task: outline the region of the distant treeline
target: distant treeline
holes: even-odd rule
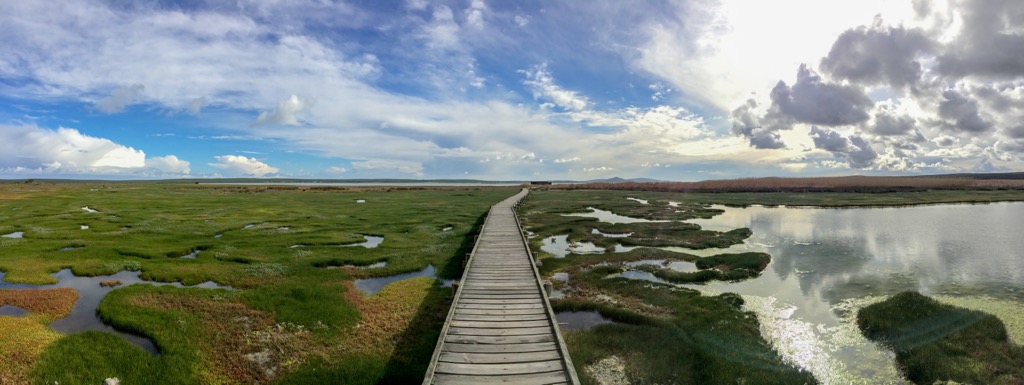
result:
[[[911,192],[933,190],[1024,190],[1024,179],[986,179],[952,175],[932,177],[882,177],[860,176],[803,178],[753,178],[691,182],[611,183],[595,183],[556,185],[555,189],[571,189],[637,190],[646,191],[701,193],[706,192],[857,192],[870,193]]]

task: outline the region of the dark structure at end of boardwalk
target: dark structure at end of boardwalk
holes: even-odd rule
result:
[[[580,384],[567,351],[514,210],[515,206],[529,191],[525,190],[497,204],[491,208],[469,260],[424,380],[424,384]]]

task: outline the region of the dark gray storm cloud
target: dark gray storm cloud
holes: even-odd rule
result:
[[[866,140],[856,134],[849,137],[844,137],[839,133],[827,128],[811,127],[810,134],[816,148],[828,151],[837,157],[843,158],[849,163],[850,167],[857,168],[866,168],[872,166],[878,155]]]
[[[1024,140],[1017,139],[1019,140],[1011,140],[1003,141],[999,142],[997,146],[999,150],[1011,152],[1016,153],[1024,153]]]
[[[845,153],[847,150],[850,144],[849,140],[837,132],[827,129],[822,129],[818,127],[812,127],[810,133],[816,148],[821,149],[835,153]]]
[[[907,29],[903,27],[882,27],[880,18],[876,18],[875,23],[871,28],[863,26],[843,32],[832,46],[827,56],[822,59],[819,68],[836,79],[841,79],[860,84],[884,84],[899,88],[915,84],[920,78],[923,72],[922,64],[917,60],[921,54],[932,52],[937,45],[919,29]]]
[[[956,39],[947,45],[945,52],[938,57],[938,70],[945,75],[957,78],[974,75],[991,78],[1024,78],[1024,34],[1020,31],[1024,23],[1024,1],[1016,0],[973,0],[955,3],[963,17],[963,27]]]
[[[868,128],[871,132],[877,135],[889,136],[900,135],[905,135],[911,132],[916,125],[916,121],[913,117],[901,115],[889,108],[880,108],[875,115],[874,123]]]
[[[798,70],[796,82],[791,88],[782,80],[771,90],[772,109],[801,123],[831,126],[849,125],[863,122],[869,119],[868,111],[874,104],[861,87],[825,82],[820,76],[805,65],[801,65]]]
[[[1008,136],[1014,139],[1024,139],[1024,124],[1020,124],[1022,125],[1015,126],[1008,128],[1005,132]]]
[[[1010,83],[1000,84],[981,84],[970,87],[964,92],[969,92],[971,96],[988,115],[994,127],[1006,137],[1016,140],[1024,139],[1024,85],[1017,85]]]
[[[733,133],[747,137],[755,148],[770,149],[785,148],[778,131],[792,129],[795,124],[801,123],[828,126],[839,126],[857,124],[867,121],[869,117],[868,111],[874,104],[861,87],[856,86],[825,82],[820,76],[805,65],[801,65],[797,74],[797,80],[791,88],[785,81],[779,81],[770,93],[771,105],[765,115],[758,115],[756,109],[757,103],[752,99],[734,110],[731,115]]]
[[[984,102],[989,109],[995,112],[1002,113],[1018,110],[1024,110],[1024,98],[1017,99],[1009,95],[1013,93],[1017,87],[1010,85],[1003,85],[999,86],[991,85],[980,85],[972,88],[971,91],[975,97]]]
[[[732,131],[749,139],[752,146],[759,148],[781,148],[778,132],[809,125],[814,146],[848,162],[854,168],[874,167],[906,170],[946,160],[927,158],[930,150],[940,147],[965,150],[952,153],[962,157],[986,156],[1003,161],[1011,158],[1005,153],[1024,154],[1024,0],[952,0],[942,6],[932,0],[912,0],[919,27],[885,25],[879,15],[872,24],[849,29],[839,35],[816,69],[805,64],[799,67],[795,84],[779,81],[769,94],[770,104],[759,109],[753,100],[732,111]],[[886,149],[881,157],[873,148]]]
[[[758,105],[754,99],[748,99],[746,103],[732,111],[731,115],[732,121],[732,132],[736,135],[746,136],[752,146],[759,149],[777,149],[785,147],[778,133],[771,127],[765,127],[762,123],[762,117],[758,116],[756,109]]]
[[[933,139],[932,142],[939,146],[944,147],[950,147],[956,145],[958,142],[957,138],[949,136],[940,136],[940,137]]]
[[[943,92],[943,99],[940,103],[938,112],[940,117],[946,119],[945,128],[956,131],[963,131],[977,133],[983,132],[989,130],[994,124],[984,119],[980,114],[977,100],[967,97],[955,90],[950,89]]]

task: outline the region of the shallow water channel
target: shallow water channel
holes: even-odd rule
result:
[[[1024,238],[1019,235],[1024,211],[1024,202],[977,205],[945,205],[885,208],[826,209],[777,207],[722,208],[726,212],[711,219],[691,221],[707,229],[722,230],[750,227],[754,234],[745,244],[729,249],[769,252],[773,259],[760,278],[736,283],[717,282],[704,285],[687,285],[706,293],[735,292],[744,296],[747,309],[758,314],[762,333],[787,360],[811,372],[824,384],[906,384],[893,364],[892,355],[863,338],[854,323],[856,309],[903,290],[916,290],[944,301],[993,313],[1006,322],[1012,338],[1018,343],[1024,342]]]
[[[588,329],[597,325],[615,323],[610,319],[606,318],[596,311],[563,311],[556,313],[556,318],[560,328],[563,330],[577,330]]]
[[[222,286],[210,281],[192,286],[186,286],[176,282],[170,283],[146,281],[139,278],[140,272],[124,271],[111,275],[91,277],[80,277],[73,274],[69,268],[50,275],[59,280],[57,284],[40,286],[36,285],[9,283],[3,280],[5,274],[0,271],[0,289],[32,289],[71,288],[76,290],[79,296],[68,316],[54,321],[49,326],[56,331],[67,334],[93,330],[104,331],[119,335],[152,354],[158,354],[159,350],[150,338],[120,331],[104,323],[97,314],[96,310],[101,300],[116,287],[102,287],[98,282],[106,280],[118,280],[122,282],[118,287],[141,283],[159,286],[192,287],[211,289],[233,289],[228,286]],[[24,314],[24,310],[13,306],[4,306],[0,315],[20,316]]]
[[[450,287],[455,280],[449,279],[440,279],[436,274],[436,268],[432,265],[428,265],[427,267],[419,271],[389,276],[361,279],[354,280],[354,286],[366,295],[372,295],[378,292],[388,285],[395,282],[407,279],[422,277],[432,277],[441,280],[442,286],[446,287]]]
[[[635,218],[616,214],[610,211],[598,209],[591,207],[587,207],[591,212],[579,213],[561,214],[565,216],[588,217],[595,218],[602,222],[613,224],[622,223],[660,222],[669,222],[665,220],[651,220],[639,218]]]

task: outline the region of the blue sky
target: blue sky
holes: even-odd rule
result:
[[[0,3],[0,136],[0,178],[91,178],[146,179],[192,177],[591,179],[615,176],[689,180],[766,176],[877,175],[1024,170],[1024,5],[1017,1],[830,1],[802,0],[640,1],[301,1],[57,1]]]

